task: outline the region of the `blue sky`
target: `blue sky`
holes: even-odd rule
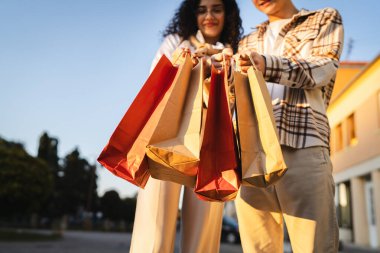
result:
[[[101,0],[0,0],[0,136],[8,140],[23,142],[30,155],[36,155],[39,137],[43,131],[47,131],[50,135],[59,138],[59,156],[63,157],[77,146],[83,156],[91,162],[95,160],[147,77],[152,59],[161,42],[161,33],[181,1],[169,0],[161,1]],[[380,23],[380,1],[308,0],[293,0],[297,8],[316,9],[329,6],[337,8],[341,12],[345,27],[345,42],[353,39],[353,48],[349,56],[345,45],[342,60],[369,61],[376,57],[380,50],[380,33],[377,27]],[[116,189],[123,196],[132,196],[138,188],[114,176],[105,169],[99,168],[98,173],[100,177],[98,183],[99,193],[103,194],[105,190]],[[249,0],[238,0],[246,34],[257,24],[265,20],[265,16],[259,13]]]

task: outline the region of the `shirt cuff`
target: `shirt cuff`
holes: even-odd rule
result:
[[[264,75],[264,79],[268,82],[276,83],[280,83],[282,73],[283,69],[282,60],[281,58],[276,56],[264,54],[265,55],[261,55],[264,57],[265,65],[265,70],[263,74]]]

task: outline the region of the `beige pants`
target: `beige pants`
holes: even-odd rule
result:
[[[250,187],[241,187],[236,202],[240,234],[244,252],[251,253],[283,253],[283,218],[288,230],[293,253],[336,253],[338,249],[338,226],[335,213],[334,196],[334,182],[332,176],[332,167],[327,149],[322,147],[315,147],[297,150],[287,147],[282,147],[288,170],[282,179],[273,186],[265,189]]]
[[[174,247],[176,232],[176,225],[181,187],[181,185],[174,183],[162,181],[150,178],[144,190],[140,189],[138,195],[136,211],[130,251],[132,253],[170,253],[174,251]],[[192,189],[185,187],[182,204],[181,223],[181,253],[204,253],[206,252],[215,253],[219,252],[222,219],[224,203],[208,202],[200,200],[196,197]]]

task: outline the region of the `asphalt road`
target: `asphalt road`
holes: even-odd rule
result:
[[[113,233],[93,232],[71,231],[66,231],[64,235],[63,239],[55,241],[25,242],[0,242],[0,253],[88,253],[125,253],[129,252],[130,243],[131,237],[131,233]],[[243,253],[240,244],[230,244],[222,243],[220,253]],[[179,253],[179,239],[177,239],[175,253]]]
[[[0,253],[88,253],[125,253],[129,252],[130,243],[131,237],[131,233],[113,233],[73,231],[66,231],[63,238],[59,240],[53,241],[27,242],[0,242]],[[380,251],[356,246],[351,244],[346,244],[342,252],[343,253],[379,253]],[[242,249],[240,244],[235,244],[221,243],[220,253],[243,253]],[[179,240],[180,236],[178,234],[175,244],[175,253],[179,253]],[[284,253],[289,253],[291,252],[289,243],[284,245]],[[50,233],[50,231],[38,231],[41,233]]]

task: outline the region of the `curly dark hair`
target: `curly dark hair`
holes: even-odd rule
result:
[[[197,10],[201,0],[184,0],[176,11],[174,16],[171,20],[169,24],[164,31],[163,34],[164,37],[171,34],[177,34],[181,37],[186,40],[192,35],[195,35],[198,30],[197,21],[196,14],[197,16]],[[225,18],[224,25],[219,41],[225,44],[230,44],[235,53],[237,50],[238,44],[241,37],[243,33],[242,22],[239,13],[240,13],[239,9],[235,0],[222,0],[224,6],[225,14]]]

